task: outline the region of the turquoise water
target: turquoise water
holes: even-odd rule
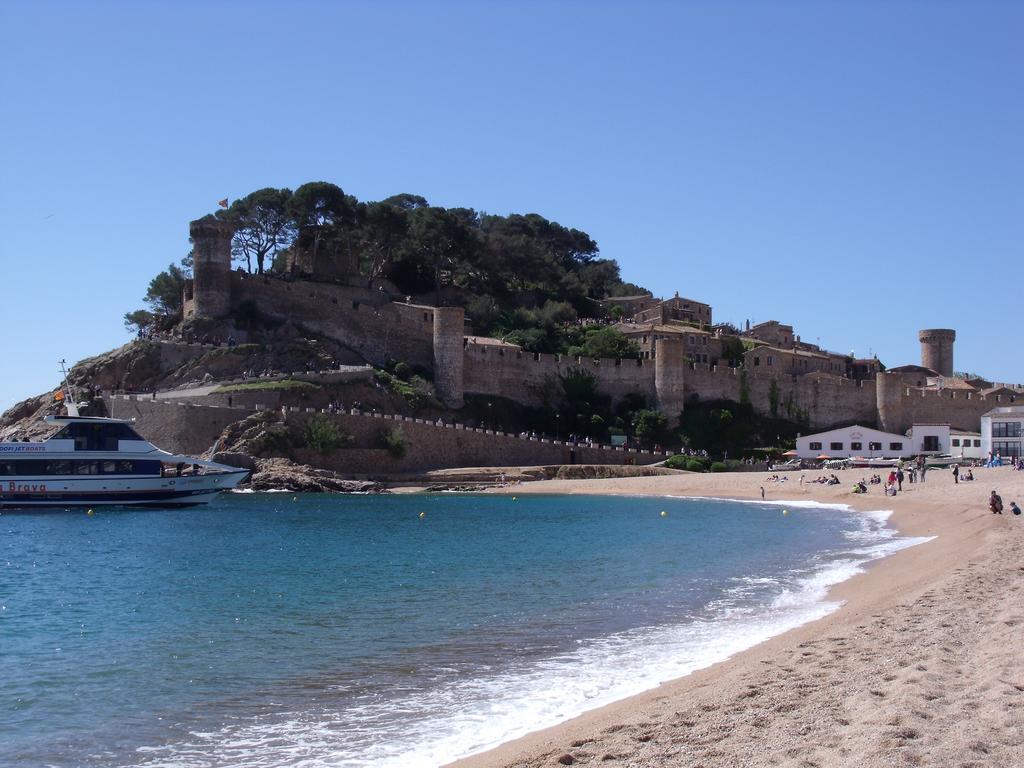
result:
[[[181,510],[109,510],[3,514],[0,522],[0,762],[60,766],[174,765],[432,766],[465,755],[690,672],[834,608],[824,601],[824,588],[855,573],[861,564],[914,541],[896,538],[881,514],[863,515],[832,508],[801,508],[707,500],[608,497],[378,496],[228,494],[209,507]]]

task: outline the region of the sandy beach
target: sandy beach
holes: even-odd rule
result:
[[[849,492],[853,481],[867,474],[854,469],[839,473],[842,485],[799,484],[800,473],[789,473],[787,483],[765,482],[767,473],[694,474],[609,480],[534,482],[499,491],[517,494],[537,493],[707,496],[759,500],[763,485],[767,501],[798,499],[847,504],[859,511],[893,510],[890,523],[904,535],[936,537],[873,564],[867,571],[835,587],[829,596],[844,602],[837,612],[756,646],[720,664],[453,764],[453,768],[527,768],[562,765],[647,766],[937,766],[963,768],[1024,766],[1024,518],[1009,514],[1009,501],[1024,503],[1024,473],[1005,468],[973,470],[977,480],[955,485],[949,471],[931,471],[927,483],[906,484],[898,497],[885,497],[878,485],[862,496]],[[986,500],[995,488],[1006,506],[1004,515],[991,515]]]

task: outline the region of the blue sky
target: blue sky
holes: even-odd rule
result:
[[[127,341],[121,317],[140,304],[149,278],[188,252],[187,222],[255,189],[327,179],[365,201],[412,191],[439,205],[471,206],[490,213],[535,212],[590,233],[632,282],[710,302],[717,320],[789,321],[806,340],[896,365],[919,360],[918,328],[956,327],[955,366],[1005,381],[1024,381],[1020,350],[1024,155],[1024,4],[1011,2],[432,2],[7,2],[0,4],[1,167],[0,316],[5,363],[0,381],[0,409],[57,384],[56,360],[77,360]]]

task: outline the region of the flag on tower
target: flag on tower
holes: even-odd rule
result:
[[[218,200],[218,205],[222,208],[228,208],[228,198],[226,198],[219,201]]]

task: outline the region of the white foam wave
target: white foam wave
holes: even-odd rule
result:
[[[489,677],[455,680],[434,689],[412,691],[398,701],[369,698],[339,711],[323,710],[292,713],[280,719],[230,724],[213,733],[193,733],[191,741],[139,752],[144,764],[184,768],[214,764],[261,766],[420,768],[440,765],[578,715],[720,662],[769,638],[835,611],[841,603],[827,598],[829,588],[863,571],[866,563],[929,540],[925,538],[897,538],[885,524],[888,511],[858,515],[857,548],[826,555],[802,571],[770,577],[759,575],[739,576],[725,598],[709,604],[706,616],[683,624],[635,629],[601,638],[580,641],[575,649],[539,661],[525,662]],[[800,502],[799,506],[850,509],[845,505]],[[764,599],[751,603],[752,592]],[[797,508],[795,502],[775,502]]]

